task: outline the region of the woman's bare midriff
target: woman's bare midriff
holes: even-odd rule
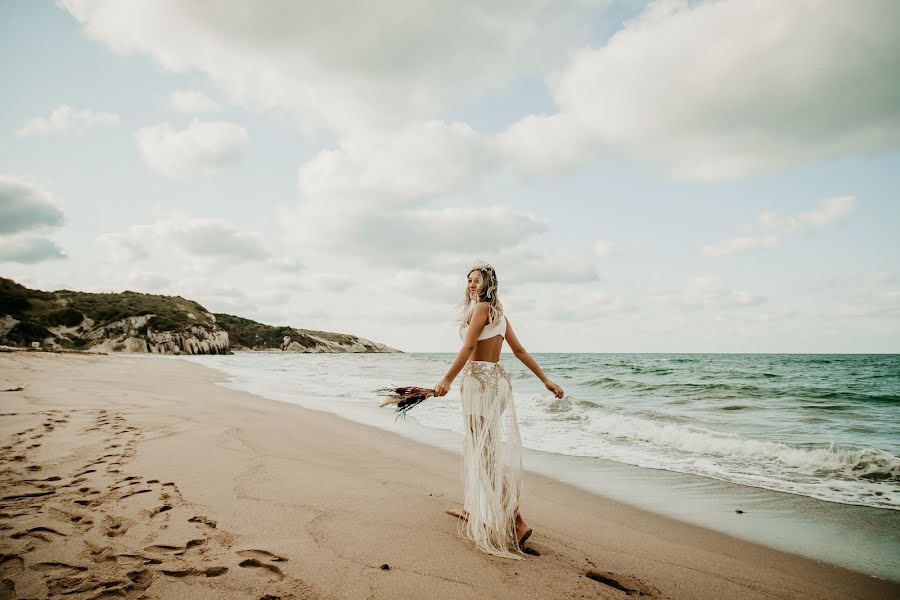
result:
[[[496,362],[500,361],[500,355],[504,339],[500,334],[496,336],[482,340],[477,341],[474,349],[468,358],[468,360]]]

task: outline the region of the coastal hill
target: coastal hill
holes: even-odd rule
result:
[[[352,335],[267,325],[232,315],[211,313],[198,303],[178,296],[164,296],[127,291],[119,293],[91,293],[62,290],[51,292],[29,289],[10,279],[0,277],[0,345],[104,352],[115,351],[174,354],[230,354],[234,350],[279,350],[295,352],[399,352],[384,345]]]

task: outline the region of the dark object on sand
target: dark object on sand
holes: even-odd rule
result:
[[[744,512],[743,510],[739,508],[734,511],[738,514],[743,514]]]
[[[20,386],[20,387],[6,389],[1,391],[5,392],[11,392],[22,391],[25,389],[24,388]]]
[[[386,564],[382,564],[380,568],[382,569],[380,570],[390,570],[390,566],[389,565],[385,563]]]

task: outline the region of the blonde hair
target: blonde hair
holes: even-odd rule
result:
[[[458,319],[460,325],[468,324],[477,302],[485,302],[489,304],[488,324],[494,323],[503,313],[503,307],[499,298],[497,277],[494,268],[486,262],[479,261],[468,270],[467,277],[474,271],[480,271],[483,280],[476,292],[476,299],[470,299],[467,287],[463,301],[458,306]]]

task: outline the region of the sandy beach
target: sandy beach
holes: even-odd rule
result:
[[[900,598],[900,584],[757,545],[593,495],[539,475],[527,474],[523,510],[534,530],[527,559],[514,562],[482,554],[456,535],[456,521],[443,511],[461,505],[460,456],[331,415],[221,387],[223,374],[189,362],[149,357],[17,352],[0,354],[0,389],[25,388],[0,393],[0,487],[0,599],[52,597],[211,598],[622,598],[632,595],[671,599]]]

